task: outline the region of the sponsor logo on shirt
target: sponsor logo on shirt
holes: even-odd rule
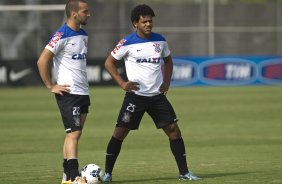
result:
[[[62,32],[56,32],[55,34],[50,41],[48,45],[52,48],[54,48],[56,44],[60,39],[64,33]]]
[[[160,57],[151,57],[151,58],[137,59],[136,62],[139,63],[160,63],[161,59]]]
[[[84,54],[76,54],[72,56],[72,59],[75,60],[81,60],[86,59],[86,53],[82,53]]]
[[[120,40],[120,41],[112,52],[115,54],[116,54],[116,53],[123,45],[126,41],[127,40],[124,39]]]

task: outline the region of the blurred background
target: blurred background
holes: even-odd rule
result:
[[[257,57],[251,62],[257,62],[256,58],[262,56],[269,56],[274,57],[282,55],[282,0],[276,0],[161,0],[88,0],[91,11],[91,17],[89,20],[88,25],[84,27],[87,31],[89,35],[88,55],[89,63],[103,63],[106,57],[122,37],[134,31],[130,21],[130,12],[133,7],[141,3],[145,3],[151,6],[154,10],[156,14],[154,21],[154,31],[163,34],[166,38],[169,44],[173,57],[201,57],[236,56],[243,57],[248,56]],[[65,17],[64,8],[66,0],[0,0],[0,75],[0,86],[13,85],[20,85],[26,82],[14,81],[10,81],[9,76],[9,72],[13,67],[16,70],[22,70],[14,67],[22,63],[26,63],[35,62],[51,36],[57,28],[65,22]],[[282,61],[275,61],[277,71],[282,73]],[[279,78],[278,83],[281,82],[282,74],[274,77]],[[30,83],[31,85],[38,84],[38,80]],[[200,63],[196,59],[195,64]],[[1,68],[4,64],[6,69]],[[13,65],[12,61],[17,61]],[[37,78],[33,76],[32,79]]]
[[[96,163],[104,168],[105,150],[113,129],[122,100],[123,91],[116,85],[104,68],[104,60],[122,37],[134,31],[130,21],[130,10],[138,4],[145,3],[151,6],[156,14],[153,31],[163,34],[168,41],[174,63],[171,87],[168,96],[173,105],[178,116],[182,134],[186,144],[189,166],[195,174],[205,179],[196,184],[239,184],[282,183],[282,145],[282,121],[282,0],[88,0],[91,14],[86,30],[89,36],[87,60],[87,71],[90,88],[91,105],[86,125],[80,145],[80,167],[88,163]],[[39,76],[36,63],[40,54],[52,35],[66,20],[64,9],[67,0],[0,0],[0,162],[0,183],[16,184],[20,183],[37,184],[59,183],[61,179],[61,146],[64,140],[63,125],[53,94],[48,92]],[[145,115],[139,131],[133,132],[123,145],[123,151],[115,167],[114,182],[126,184],[167,184],[176,183],[177,171],[174,159],[170,151],[167,138],[162,131],[157,131],[149,116]],[[123,62],[119,63],[118,68],[121,75],[125,77]]]

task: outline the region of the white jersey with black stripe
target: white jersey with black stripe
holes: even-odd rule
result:
[[[57,84],[61,85],[66,84],[70,85],[70,93],[80,95],[89,95],[89,86],[87,78],[86,65],[87,44],[88,40],[88,36],[86,32],[82,29],[78,31],[73,30],[65,24],[59,28],[51,38],[49,42],[45,48],[51,51],[55,55],[53,59],[54,73]]]
[[[140,83],[140,90],[136,91],[135,90],[135,94],[143,96],[152,96],[160,94],[159,89],[163,81],[162,70],[162,58],[170,56],[170,51],[167,43],[165,39],[162,35],[155,33],[151,33],[150,38],[140,38],[135,31],[120,41],[116,47],[111,53],[114,58],[118,60],[124,60],[126,69],[127,76],[128,80]]]

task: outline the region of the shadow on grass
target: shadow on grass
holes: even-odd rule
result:
[[[141,182],[143,183],[151,181],[152,182],[170,181],[178,181],[177,178],[165,177],[160,177],[156,178],[151,178],[137,179],[133,179],[125,180],[115,181],[111,182],[116,184],[127,183],[133,183],[137,182],[141,183]]]
[[[216,178],[229,176],[242,175],[253,173],[255,172],[234,172],[232,173],[219,173],[209,174],[205,174],[204,176],[200,176],[198,177],[207,178]]]
[[[121,180],[117,181],[113,181],[112,183],[119,184],[124,183],[122,184],[129,183],[139,183],[152,182],[156,182],[160,183],[162,181],[171,181],[173,183],[180,181],[175,177],[176,178],[170,177],[159,177],[157,178],[153,178],[135,179]],[[199,181],[201,181],[207,179],[223,177],[229,176],[242,175],[253,173],[255,172],[234,172],[232,173],[216,173],[212,174],[198,175],[198,176],[203,179]]]

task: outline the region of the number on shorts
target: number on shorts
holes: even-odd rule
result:
[[[75,116],[80,115],[80,107],[73,107],[73,115]]]
[[[129,104],[126,109],[127,111],[134,112],[135,110],[136,105],[129,103]]]

